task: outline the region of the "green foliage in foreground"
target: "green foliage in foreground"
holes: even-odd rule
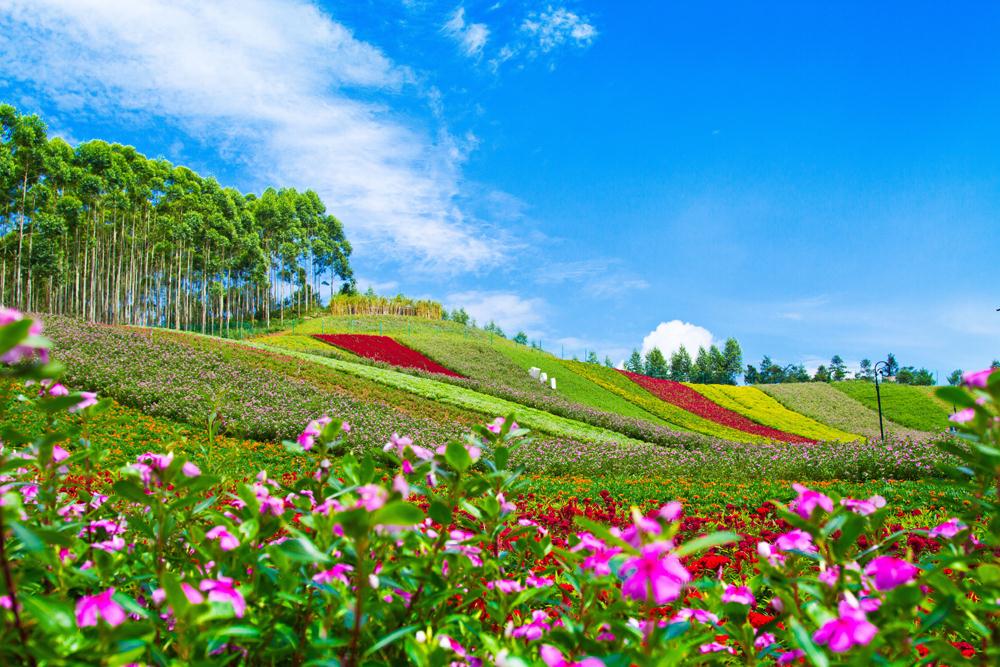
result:
[[[895,422],[906,427],[932,432],[940,432],[946,430],[950,425],[948,421],[948,412],[941,403],[933,398],[924,388],[890,383],[880,383],[880,389],[883,415]],[[877,409],[877,402],[875,388],[873,383],[862,381],[833,382],[832,386],[871,409]]]
[[[853,499],[800,487],[790,505],[776,504],[776,516],[792,528],[756,544],[735,532],[684,533],[680,502],[629,516],[619,531],[581,516],[558,537],[535,522],[520,520],[512,499],[524,488],[511,455],[527,444],[509,416],[433,450],[395,436],[381,459],[344,457],[335,469],[329,461],[344,448],[344,423],[327,418],[311,421],[287,450],[300,460],[300,475],[280,482],[262,474],[255,483],[227,487],[172,452],[150,452],[120,471],[108,487],[88,483],[105,453],[84,440],[64,450],[59,419],[68,408],[86,416],[103,408],[92,395],[56,391],[60,368],[30,362],[44,341],[25,342],[26,326],[0,327],[0,356],[13,350],[24,365],[1,371],[12,382],[48,380],[31,404],[49,416],[47,432],[36,438],[3,427],[0,499],[0,662],[18,664],[327,664],[351,667],[376,664],[554,666],[737,664],[804,658],[816,665],[862,664],[909,665],[921,660],[954,664],[962,659],[955,642],[972,647],[984,665],[1000,661],[999,623],[1000,575],[993,553],[1000,547],[1000,449],[1000,374],[975,396],[957,388],[947,397],[961,407],[965,442],[944,445],[963,465],[952,472],[967,482],[969,510],[929,530],[892,530],[892,513],[881,498]],[[751,576],[697,564],[702,554],[747,563]],[[914,540],[934,546],[913,554],[902,545]]]

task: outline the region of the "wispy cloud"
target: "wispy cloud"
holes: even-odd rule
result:
[[[246,163],[258,186],[274,183],[314,188],[343,220],[360,254],[406,260],[409,266],[439,272],[474,270],[496,263],[503,257],[498,245],[485,242],[482,222],[460,207],[462,151],[455,143],[416,129],[389,108],[394,96],[418,94],[410,69],[392,62],[379,48],[360,40],[315,4],[306,0],[222,0],[210,3],[187,0],[9,0],[0,5],[0,76],[49,99],[61,112],[108,117],[138,124],[167,121],[195,138],[221,144],[223,154]]]
[[[473,57],[480,57],[491,33],[485,23],[467,23],[465,19],[465,10],[464,6],[458,6],[451,15],[443,27],[443,31],[458,43],[466,56]]]
[[[613,298],[648,288],[649,284],[645,279],[636,276],[622,268],[623,262],[613,259],[596,258],[592,259],[564,262],[549,263],[540,268],[535,282],[542,285],[567,283],[577,285],[581,291],[595,298]]]
[[[472,291],[450,293],[444,302],[448,308],[464,308],[481,326],[491,320],[497,323],[505,333],[512,335],[523,330],[532,338],[540,336],[544,333],[544,319],[547,308],[546,303],[541,298],[525,298],[512,292],[492,291]]]
[[[490,67],[495,71],[509,61],[521,60],[526,61],[535,60],[566,48],[585,49],[592,45],[599,33],[590,17],[576,13],[561,5],[547,4],[543,9],[530,11],[521,19],[509,41],[502,46],[489,61]],[[550,67],[554,64],[550,61]]]

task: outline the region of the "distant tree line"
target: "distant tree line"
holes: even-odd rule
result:
[[[392,315],[417,317],[437,320],[442,318],[444,311],[440,303],[429,300],[415,300],[400,294],[393,297],[378,296],[370,286],[365,293],[338,294],[333,296],[327,305],[327,310],[334,315]]]
[[[269,320],[273,310],[283,319],[285,308],[306,309],[316,306],[321,282],[353,292],[354,280],[349,261],[351,250],[340,221],[328,212],[316,192],[269,188],[260,195],[245,194],[162,159],[148,159],[131,147],[94,140],[72,146],[59,137],[48,138],[46,125],[38,116],[22,114],[10,105],[0,105],[0,303],[20,308],[81,316],[93,321],[188,328],[229,325],[231,321]]]
[[[694,359],[683,345],[671,354],[668,360],[659,348],[655,347],[649,350],[643,358],[638,349],[634,349],[624,364],[625,370],[651,377],[683,382],[707,384],[736,384],[742,367],[742,350],[735,338],[728,338],[721,351],[715,344],[706,349],[700,346]]]
[[[833,382],[851,379],[865,381],[873,381],[875,376],[874,365],[870,359],[862,359],[856,372],[850,377],[845,363],[840,355],[834,355],[828,365],[822,363],[811,376],[802,364],[791,364],[782,366],[772,361],[766,354],[758,366],[748,365],[744,371],[745,384],[769,384],[811,382]],[[910,366],[901,367],[892,352],[886,356],[886,375],[898,384],[919,385],[933,385],[935,380],[933,373],[927,369]]]
[[[959,385],[962,380],[963,371],[960,369],[955,369],[947,378],[947,382],[951,385]],[[1000,360],[993,360],[990,367],[996,369],[1000,369]]]

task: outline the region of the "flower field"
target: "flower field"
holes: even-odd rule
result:
[[[769,439],[790,442],[809,442],[810,439],[782,431],[754,422],[738,413],[718,405],[690,387],[678,382],[645,376],[622,370],[618,371],[662,400],[704,418],[727,427]]]
[[[880,437],[878,413],[827,383],[789,383],[759,385],[755,387],[773,398],[792,411],[809,417],[817,421],[850,433],[856,433],[869,437]],[[904,427],[886,418],[884,422],[886,433],[898,437],[927,438],[926,432]]]
[[[6,664],[295,664],[539,665],[794,664],[995,664],[999,660],[1000,524],[995,497],[1000,466],[1000,373],[970,375],[966,387],[942,391],[961,409],[953,418],[965,437],[944,442],[719,442],[713,447],[671,448],[642,443],[536,440],[509,417],[474,426],[442,443],[392,432],[379,447],[355,447],[356,425],[317,413],[258,458],[237,455],[250,442],[216,435],[211,417],[202,429],[147,416],[94,395],[45,360],[45,339],[27,336],[29,322],[9,313],[0,326],[1,373],[0,530],[0,661]],[[231,363],[259,353],[219,347]],[[185,351],[194,357],[215,342],[199,339]],[[263,366],[296,362],[273,354]],[[305,364],[296,373],[311,378],[315,367]]]
[[[906,427],[931,432],[940,432],[949,428],[948,413],[944,404],[927,393],[924,387],[881,383],[880,388],[883,414],[890,419]],[[832,382],[833,387],[842,392],[871,409],[877,409],[877,400],[873,383],[861,381]]]
[[[777,401],[754,387],[726,385],[689,384],[685,385],[696,391],[721,407],[734,411],[760,424],[813,440],[848,441],[858,439],[860,436],[827,426],[803,415],[794,412],[784,407]]]
[[[456,377],[463,376],[429,359],[418,352],[401,344],[387,336],[341,334],[318,334],[313,337],[328,344],[343,348],[363,357],[395,366],[417,369],[429,372]]]

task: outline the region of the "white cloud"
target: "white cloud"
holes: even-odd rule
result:
[[[464,308],[477,322],[480,327],[493,320],[510,336],[522,330],[532,337],[540,336],[544,322],[545,302],[539,298],[523,298],[516,294],[507,292],[467,291],[447,295],[446,304],[449,309]]]
[[[590,259],[566,262],[550,262],[539,270],[536,280],[539,284],[553,284],[570,283],[575,284],[588,294],[596,298],[611,298],[621,296],[639,290],[648,289],[649,282],[633,275],[627,270],[621,269],[622,261],[614,259]]]
[[[473,57],[480,57],[488,40],[490,32],[486,24],[482,23],[465,23],[465,7],[459,6],[451,15],[443,27],[444,32],[458,42],[466,56]]]
[[[360,276],[356,276],[356,283],[358,291],[363,292],[371,288],[378,294],[385,296],[392,296],[396,294],[399,288],[399,284],[396,280],[380,281]]]
[[[700,347],[709,348],[713,343],[713,337],[710,331],[702,327],[676,319],[668,322],[662,322],[643,339],[642,350],[643,355],[654,348],[659,348],[662,353],[668,357],[683,345],[693,358]]]
[[[83,115],[102,115],[133,123],[170,122],[195,138],[218,148],[224,157],[245,162],[259,187],[272,184],[314,188],[343,222],[360,255],[407,260],[411,266],[442,272],[473,270],[501,260],[500,244],[486,243],[480,222],[460,208],[460,161],[453,146],[411,128],[378,99],[411,91],[412,74],[363,41],[308,0],[223,0],[209,3],[189,0],[9,0],[0,5],[0,75],[18,86],[29,85],[48,96],[60,111]]]
[[[590,45],[597,36],[597,30],[588,20],[563,7],[555,8],[550,4],[545,11],[530,13],[522,23],[521,29],[533,42],[542,53],[547,53],[566,44],[584,48]]]

